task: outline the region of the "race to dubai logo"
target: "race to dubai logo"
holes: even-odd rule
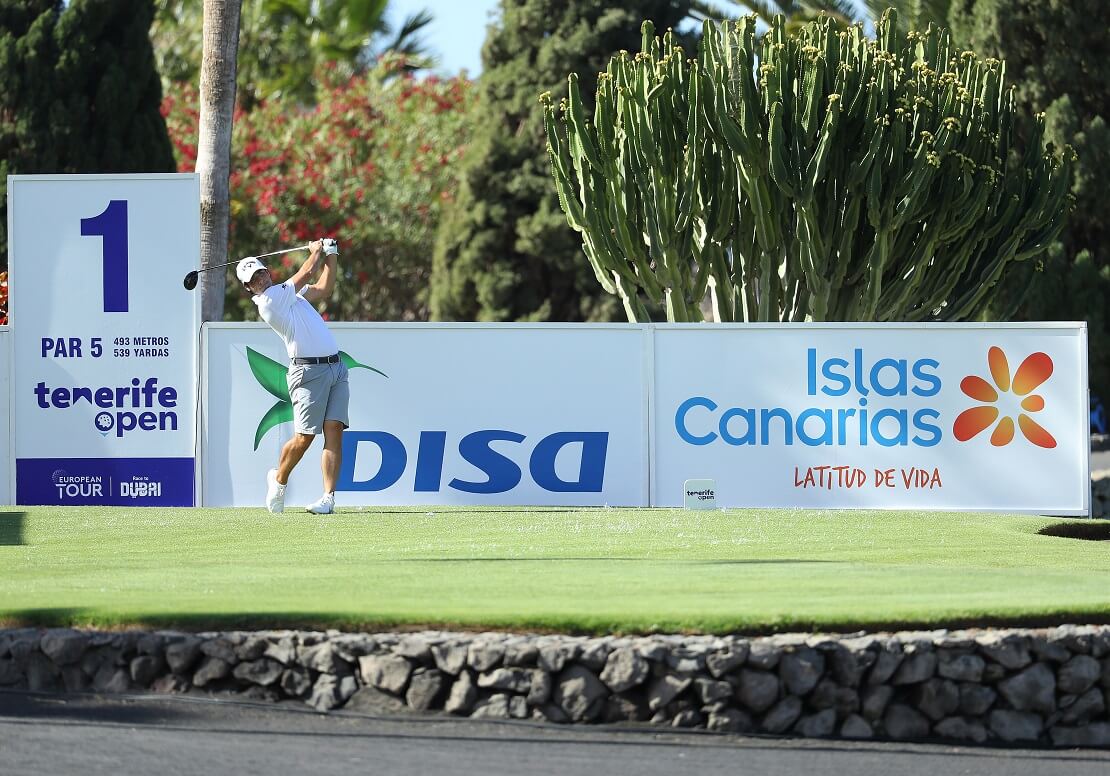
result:
[[[962,392],[969,397],[984,404],[963,411],[954,422],[953,433],[958,441],[967,442],[997,422],[990,438],[991,445],[998,447],[1006,446],[1015,438],[1015,419],[995,405],[1001,403],[1004,396],[1012,393],[1011,403],[1017,402],[1016,427],[1030,443],[1043,448],[1055,448],[1057,443],[1052,434],[1033,419],[1029,413],[1040,412],[1045,406],[1044,397],[1031,393],[1048,380],[1053,371],[1053,362],[1047,354],[1037,351],[1024,359],[1011,379],[1009,363],[1005,354],[998,346],[992,346],[988,352],[988,364],[993,383],[977,375],[970,375],[964,378],[960,385]]]

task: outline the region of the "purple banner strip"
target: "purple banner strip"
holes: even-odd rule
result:
[[[194,506],[195,458],[50,458],[46,459],[17,459],[16,464],[16,503],[21,505],[177,506]]]

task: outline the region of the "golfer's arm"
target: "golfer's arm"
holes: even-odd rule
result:
[[[322,251],[313,251],[303,265],[288,280],[294,287],[297,292],[306,286],[319,269],[320,261],[323,256]]]
[[[305,293],[305,298],[312,302],[318,301],[329,298],[334,287],[337,268],[335,255],[326,256],[323,271],[317,282],[309,286]]]

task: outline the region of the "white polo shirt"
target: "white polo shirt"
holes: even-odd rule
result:
[[[300,357],[323,357],[336,354],[338,350],[336,340],[317,311],[303,296],[306,285],[299,294],[290,282],[270,286],[261,294],[255,295],[251,298],[258,307],[261,318],[271,326],[284,340],[289,358]]]

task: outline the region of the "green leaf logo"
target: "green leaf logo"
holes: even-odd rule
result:
[[[267,411],[260,421],[255,433],[254,450],[257,450],[262,439],[271,428],[293,420],[293,411],[286,378],[288,371],[286,366],[252,349],[247,347],[247,359],[252,372],[259,384],[277,400]],[[341,350],[339,354],[342,363],[350,369],[362,368],[367,369],[387,378],[385,373],[371,366],[363,364]]]

